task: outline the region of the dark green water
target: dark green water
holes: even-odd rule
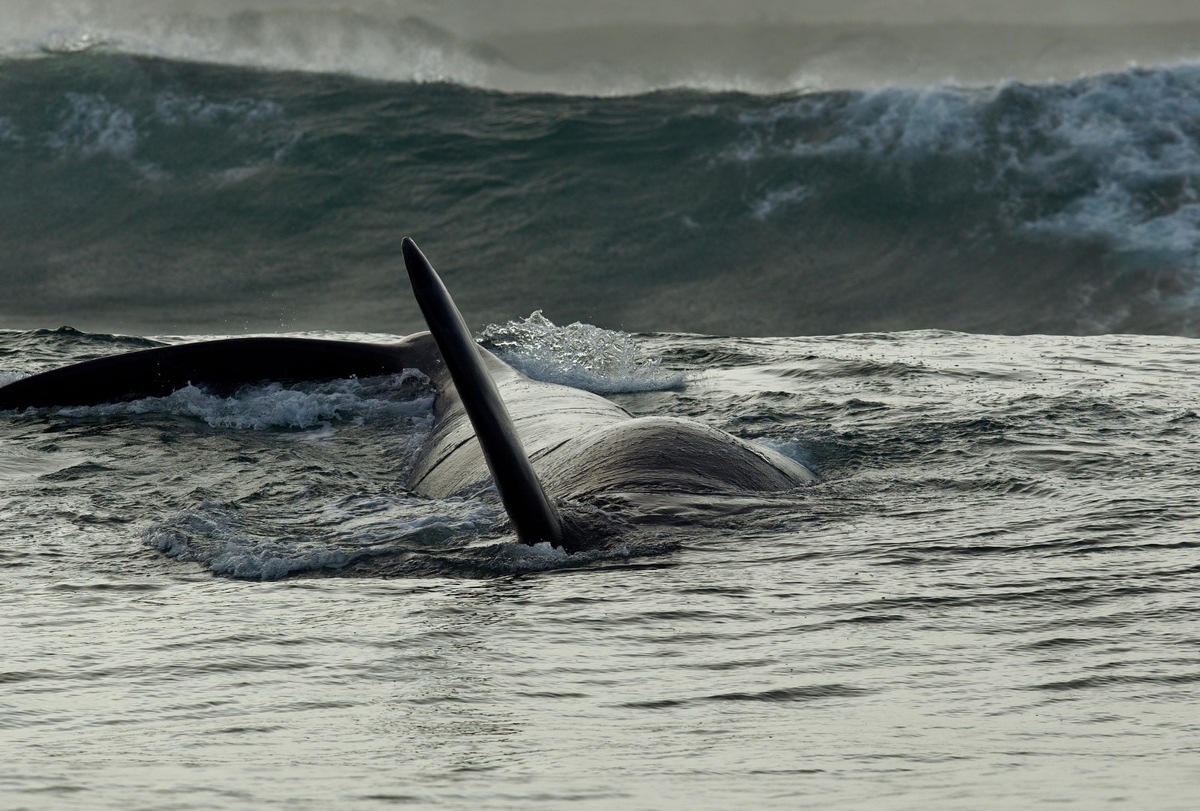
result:
[[[501,92],[458,85],[399,83],[154,60],[94,52],[6,61],[0,74],[0,316],[8,326],[74,325],[85,329],[226,332],[287,328],[408,331],[420,325],[399,284],[398,244],[406,233],[419,238],[479,326],[542,309],[560,324],[575,320],[626,329],[786,335],[935,327],[999,333],[1195,332],[1196,269],[1200,256],[1200,71],[1192,67],[1131,70],[1059,84],[905,88],[764,96],[690,90],[607,98]]]

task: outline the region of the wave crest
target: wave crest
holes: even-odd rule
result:
[[[579,0],[511,0],[502,4],[363,0],[285,4],[268,0],[212,0],[201,7],[183,0],[86,0],[49,4],[39,0],[10,0],[6,5],[6,33],[0,36],[0,54],[73,53],[97,49],[230,66],[337,73],[391,81],[452,83],[507,92],[548,92],[587,95],[618,95],[673,88],[772,93],[818,88],[861,88],[890,83],[994,83],[1008,77],[1028,81],[1122,69],[1132,61],[1161,64],[1195,57],[1200,14],[1165,0],[1145,0],[1134,14],[1119,7],[1100,11],[1090,2],[1085,24],[1058,4],[923,4],[919,7],[861,9],[862,4],[796,3],[760,0],[725,5],[682,0],[640,5],[583,3]]]

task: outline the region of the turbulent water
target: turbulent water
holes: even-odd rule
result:
[[[602,393],[636,414],[686,416],[776,449],[818,471],[820,483],[784,495],[666,498],[650,520],[616,499],[573,505],[612,534],[592,553],[517,545],[491,488],[444,501],[417,497],[403,486],[432,425],[433,392],[420,373],[284,387],[267,381],[226,399],[192,386],[163,398],[96,407],[0,413],[0,763],[2,808],[298,808],[424,806],[508,808],[837,808],[1192,807],[1200,775],[1200,511],[1196,507],[1200,344],[1200,16],[1170,2],[1005,5],[935,2],[905,12],[888,3],[603,4],[217,1],[4,2],[0,18],[0,384],[73,361],[210,336],[257,332],[382,341],[423,327],[401,275],[400,238],[418,239],[484,343],[531,376]]]
[[[449,83],[393,82],[187,63],[91,51],[7,61],[0,76],[0,246],[0,315],[10,327],[60,326],[138,332],[318,329],[406,331],[420,326],[415,310],[400,301],[398,242],[407,233],[420,239],[477,323],[498,322],[540,306],[560,322],[580,320],[611,328],[765,335],[946,327],[996,333],[1195,332],[1200,267],[1200,69],[1192,65],[1130,69],[1060,83],[901,87],[765,95],[686,89],[613,97],[518,93]]]
[[[585,364],[613,390],[660,378],[667,389],[615,396],[633,412],[683,414],[773,445],[817,468],[821,485],[716,511],[712,503],[682,500],[676,526],[629,530],[629,548],[578,557],[512,543],[492,493],[438,503],[406,494],[403,474],[430,420],[429,395],[418,380],[392,379],[315,386],[299,393],[257,388],[228,401],[192,389],[158,402],[5,417],[0,455],[5,523],[4,775],[0,789],[11,807],[317,807],[354,802],[523,807],[795,806],[915,808],[1073,803],[1188,808],[1196,788],[1200,513],[1195,506],[1199,347],[1184,338],[983,337],[941,331],[785,339],[642,336],[637,342],[659,367]],[[28,367],[130,347],[109,337],[62,333],[5,333],[6,357],[42,356]],[[504,334],[531,370],[562,380],[572,334],[522,323]]]

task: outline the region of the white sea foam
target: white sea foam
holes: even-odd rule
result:
[[[101,155],[131,162],[147,180],[167,180],[176,172],[189,173],[188,157],[169,139],[177,138],[176,130],[189,128],[193,139],[207,130],[235,144],[234,150],[222,150],[226,160],[237,161],[237,165],[209,170],[217,183],[237,182],[284,158],[300,134],[287,124],[281,105],[268,99],[245,99],[219,103],[200,95],[185,95],[165,90],[151,98],[148,105],[136,105],[114,100],[102,93],[67,92],[60,103],[55,126],[43,136],[45,145],[62,157],[90,158]],[[10,119],[0,119],[0,141],[20,145],[29,140]]]
[[[181,126],[194,124],[243,126],[260,124],[265,121],[277,120],[282,114],[282,107],[277,103],[268,99],[242,99],[231,102],[215,102],[198,95],[182,95],[171,92],[163,92],[156,98],[154,108],[158,121],[169,126]]]
[[[1121,0],[1089,0],[1081,11],[1066,3],[988,3],[976,0],[905,4],[747,0],[738,4],[680,0],[640,4],[585,3],[580,0],[512,0],[499,4],[413,0],[311,0],[302,4],[265,0],[212,0],[200,5],[186,0],[7,0],[0,54],[71,53],[102,47],[155,56],[266,68],[344,73],[387,80],[458,83],[502,90],[610,95],[677,87],[774,93],[817,87],[865,87],[897,82],[929,83],[950,77],[979,84],[1007,78],[1038,79],[1120,69],[1133,60],[1148,64],[1194,56],[1197,10],[1169,0],[1146,0],[1132,13]]]
[[[482,332],[481,341],[511,364],[533,378],[600,393],[670,390],[684,385],[685,377],[682,373],[664,369],[657,358],[647,357],[635,338],[627,333],[602,329],[588,324],[575,323],[562,327],[555,325],[538,310],[527,318],[490,326]]]
[[[436,554],[449,544],[457,549],[462,539],[488,531],[498,522],[499,512],[493,504],[458,498],[435,500],[384,494],[364,494],[347,497],[309,509],[299,515],[272,513],[208,500],[152,525],[146,533],[146,543],[171,557],[201,564],[218,574],[246,579],[275,580],[296,572],[340,569],[355,561],[404,556],[409,553]]]
[[[1047,193],[1069,190],[1083,173],[1091,188],[1060,211],[1022,224],[1033,232],[1104,239],[1120,251],[1179,259],[1200,269],[1200,136],[1200,66],[1180,67],[1167,71],[1142,71],[1078,83],[1078,92],[1063,93],[1032,122],[1033,131],[1046,134],[1050,146],[1017,163],[1027,180]]]
[[[569,554],[560,547],[555,547],[547,541],[533,545],[517,544],[508,545],[504,548],[501,558],[509,563],[530,568],[537,568],[550,564],[561,564],[571,559]]]
[[[973,198],[1002,195],[1000,212],[1014,231],[1069,240],[1101,241],[1118,252],[1200,267],[1200,66],[1180,66],[1160,70],[1136,70],[1059,85],[1028,86],[1009,83],[985,90],[953,87],[889,88],[855,94],[827,94],[788,101],[739,117],[746,135],[723,153],[727,161],[803,166],[814,160],[852,162],[881,182],[897,181],[919,189],[924,166],[946,167],[929,193]],[[784,206],[805,200],[815,187],[810,180],[800,184],[784,175],[749,203],[749,215],[764,220]],[[953,170],[952,160],[965,161]]]
[[[169,556],[180,560],[200,563],[216,573],[249,579],[275,580],[297,571],[337,568],[348,562],[348,556],[342,551],[289,538],[278,539],[252,536],[245,531],[244,523],[238,511],[213,504],[203,504],[194,509],[184,511],[166,522],[154,525],[147,533],[147,543]]]
[[[767,220],[779,211],[813,197],[814,191],[809,185],[802,184],[792,187],[786,187],[769,191],[765,196],[752,205],[752,216],[758,220]]]
[[[151,525],[144,536],[146,544],[177,560],[197,563],[217,574],[249,580],[276,580],[301,572],[336,572],[354,564],[363,568],[356,573],[382,572],[401,573],[410,562],[418,573],[432,564],[488,575],[526,573],[584,566],[605,561],[624,561],[633,556],[658,554],[670,546],[655,539],[624,546],[573,553],[547,543],[526,545],[496,531],[504,525],[503,512],[495,502],[468,498],[429,499],[387,494],[358,494],[319,506],[307,505],[302,514],[207,500]]]
[[[199,419],[214,427],[256,430],[277,428],[308,429],[334,421],[362,422],[372,418],[420,417],[429,415],[432,405],[432,392],[417,393],[425,378],[417,371],[407,371],[403,374],[381,378],[339,380],[293,388],[277,383],[246,387],[232,397],[223,397],[190,385],[164,397],[146,398],[126,403],[58,409],[57,413],[66,416],[107,416],[158,413]],[[396,394],[402,391],[405,395],[399,399]]]
[[[102,153],[118,157],[129,157],[139,142],[133,114],[110,101],[101,94],[67,93],[66,98],[67,107],[61,116],[57,129],[48,136],[47,143],[54,151],[75,153],[88,157]]]

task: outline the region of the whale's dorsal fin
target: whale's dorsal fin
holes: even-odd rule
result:
[[[496,386],[462,317],[441,280],[413,240],[407,237],[402,242],[403,256],[415,296],[471,423],[502,501],[520,540],[527,544],[546,542],[561,546],[563,542],[562,520],[534,471]]]

